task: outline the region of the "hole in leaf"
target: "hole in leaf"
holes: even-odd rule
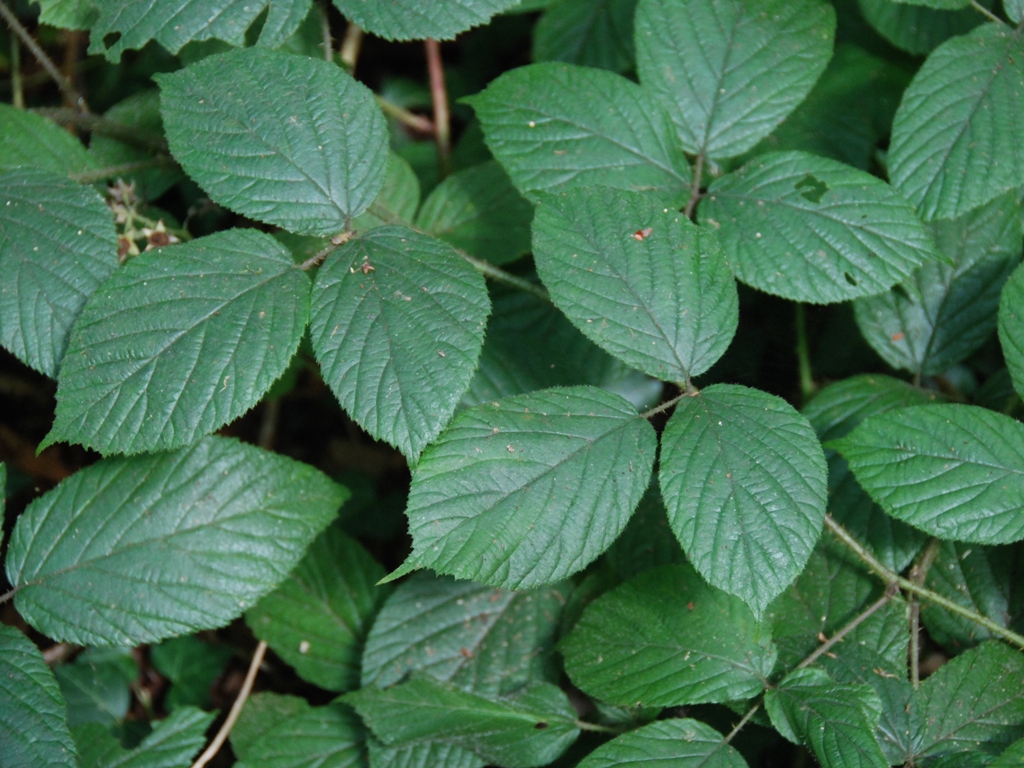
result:
[[[844,272],[844,276],[847,282],[852,286],[857,286],[858,284],[857,280],[848,272]]]
[[[903,286],[899,284],[895,284],[890,290],[900,298],[906,301],[910,301],[911,297]]]
[[[806,174],[800,181],[795,184],[795,188],[800,192],[801,196],[813,203],[819,203],[824,195],[830,190],[827,184],[811,174]]]
[[[108,49],[112,47],[120,40],[122,36],[120,32],[111,32],[104,36],[102,40],[103,46]]]
[[[546,722],[540,721],[542,722],[537,722],[534,727],[537,730],[543,730],[549,727],[549,724]]]

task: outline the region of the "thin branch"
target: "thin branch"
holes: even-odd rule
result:
[[[53,645],[42,652],[44,660],[48,665],[52,666],[56,664],[62,663],[73,654],[82,649],[82,646],[65,642],[60,642]]]
[[[515,287],[528,293],[545,302],[551,302],[550,297],[546,289],[541,286],[507,272],[487,262],[456,249],[459,254],[485,276],[502,283]]]
[[[333,43],[332,39],[327,4],[322,0],[318,0],[317,4],[317,8],[320,15],[322,42],[326,62],[331,62],[333,58]]]
[[[909,605],[910,621],[910,641],[908,650],[912,684],[915,689],[919,688],[920,678],[919,674],[920,654],[919,646],[920,632],[919,622],[920,616],[920,601],[916,595],[912,595]],[[910,577],[911,581],[922,588],[928,573],[938,553],[941,541],[935,537],[932,537],[911,570]]]
[[[806,323],[805,308],[803,302],[797,302],[795,306],[795,320],[797,341],[796,348],[799,372],[799,377],[802,401],[804,405],[813,395],[817,389],[813,378]]]
[[[429,38],[424,41],[427,61],[433,109],[435,131],[434,135],[438,153],[439,166],[441,178],[446,177],[450,173],[451,156],[450,114],[444,74],[443,63],[440,50],[440,45],[437,40]]]
[[[236,722],[252,689],[257,674],[267,649],[266,641],[261,641],[254,652],[251,662],[241,689],[227,717],[210,744],[192,765],[192,768],[203,768],[217,753],[230,733]]]
[[[971,0],[971,5],[973,9],[985,16],[988,20],[1002,24],[1004,24],[1003,20],[997,16],[988,9],[983,6],[976,0]]]
[[[339,54],[342,64],[349,73],[354,75],[358,60],[363,36],[363,31],[356,23],[350,23],[346,29],[342,42]]]
[[[157,134],[92,114],[82,113],[66,108],[38,108],[31,111],[62,125],[72,125],[95,134],[104,135],[155,152],[169,152],[165,139]]]
[[[20,44],[16,36],[11,36],[10,43],[11,75],[12,105],[17,109],[25,109],[24,94],[24,86],[22,78],[21,67]]]
[[[694,396],[698,392],[684,392],[679,395],[671,399],[640,414],[640,418],[648,419],[673,407],[681,400],[685,397]]]
[[[126,174],[133,171],[163,167],[175,167],[176,163],[169,156],[161,155],[153,158],[77,173],[68,174],[69,179],[82,183],[91,183]]]
[[[280,420],[281,404],[280,398],[274,397],[265,400],[263,406],[263,416],[260,425],[258,439],[258,445],[268,451],[272,449],[275,441],[278,425]]]
[[[328,255],[352,238],[354,233],[349,230],[331,238],[330,243],[314,255],[297,266],[297,268],[303,271],[307,271],[321,264]]]
[[[738,733],[750,720],[760,708],[760,704],[754,704],[746,713],[742,718],[724,738],[722,742],[728,745],[731,741]]]
[[[895,583],[902,589],[938,605],[983,627],[993,634],[1024,650],[1024,636],[1006,628],[988,618],[957,603],[939,594],[895,573],[882,564],[840,525],[834,521],[831,515],[825,515],[825,524],[834,535],[864,562],[866,566],[888,584]]]
[[[392,117],[402,124],[415,131],[430,135],[434,134],[434,124],[430,119],[412,112],[378,95],[377,94],[376,99],[378,104],[386,115]]]
[[[18,590],[16,586],[6,593],[0,595],[0,605],[12,599]]]
[[[32,53],[37,60],[55,82],[68,103],[72,104],[79,112],[85,113],[89,112],[88,106],[84,98],[77,90],[68,78],[63,75],[52,60],[30,34],[7,5],[4,0],[0,0],[0,14],[15,33]]]
[[[842,640],[859,625],[889,602],[896,592],[888,589],[885,594],[866,609],[859,614],[796,666],[796,670],[803,669],[815,663],[820,657],[828,652],[831,648]]]
[[[698,154],[693,171],[693,179],[691,185],[690,196],[684,209],[684,215],[688,218],[692,218],[697,203],[701,196],[700,190],[705,160],[705,154],[702,152]]]
[[[576,727],[582,730],[586,731],[610,734],[618,735],[624,733],[627,729],[621,727],[617,728],[589,722],[578,719],[575,722]]]

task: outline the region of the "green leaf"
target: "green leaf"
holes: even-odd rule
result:
[[[0,624],[0,743],[4,744],[3,768],[35,768],[39,766],[77,766],[75,748],[66,721],[67,709],[52,672],[38,649],[24,634],[13,627]]]
[[[96,723],[105,729],[123,724],[132,701],[131,685],[139,675],[139,670],[128,649],[118,648],[89,648],[75,658],[74,663],[58,665],[55,669],[55,676],[60,687],[63,698],[68,703],[68,725],[74,729],[83,724]]]
[[[313,292],[310,336],[325,379],[344,408],[368,433],[397,447],[411,460],[415,460],[425,446],[434,440],[450,418],[473,376],[483,339],[489,304],[483,277],[445,243],[402,227],[381,227],[349,243],[330,256],[318,274]]]
[[[952,264],[929,263],[917,269],[911,277],[885,294],[858,299],[854,304],[858,326],[867,341],[892,366],[909,370],[920,376],[930,376],[944,372],[978,350],[995,329],[1000,291],[1020,259],[1020,207],[1013,191],[953,221],[935,221],[929,226],[940,251],[951,259]]]
[[[825,453],[829,468],[829,508],[834,518],[861,542],[867,544],[872,553],[891,569],[899,573],[907,566],[924,542],[924,536],[903,522],[891,518],[864,492],[850,471],[845,459],[833,449],[826,449]],[[879,375],[861,375],[847,378],[823,389],[802,409],[822,443],[844,437],[867,417],[898,407],[926,404],[935,401],[936,395],[891,377]]]
[[[830,60],[837,17],[832,7],[820,0],[730,0],[710,4],[704,0],[641,0],[637,9],[636,26],[637,66],[643,87],[651,90],[668,109],[685,151],[717,158],[734,157],[752,148],[789,114],[806,96]]]
[[[630,768],[634,766],[672,766],[676,768],[746,768],[747,764],[739,752],[724,742],[721,734],[703,722],[691,719],[670,719],[649,724],[637,730],[626,733],[599,747],[578,764],[578,768]]]
[[[894,121],[888,157],[891,182],[915,205],[922,219],[955,218],[1012,188],[1024,186],[1024,147],[1016,138],[1024,121],[1024,32],[994,23],[983,25],[967,35],[947,41],[930,55],[907,89]]]
[[[799,301],[823,304],[879,293],[909,276],[914,268],[937,257],[930,235],[904,199],[880,179],[841,163],[801,152],[782,152],[759,156],[741,168],[713,182],[699,209],[701,223],[717,231],[730,265],[739,280],[768,293]]]
[[[775,688],[765,694],[765,706],[774,724],[784,736],[807,745],[824,768],[858,768],[867,766],[885,768],[889,765],[874,735],[881,714],[881,702],[873,689],[865,685],[839,685],[821,670],[805,669],[790,674]]]
[[[403,157],[392,150],[389,153],[383,186],[369,209],[352,219],[351,226],[354,231],[361,232],[387,224],[413,221],[420,203],[420,182],[411,166]]]
[[[0,187],[4,200],[0,208],[0,272],[4,276],[0,291],[0,344],[29,366],[51,377],[55,377],[65,352],[71,328],[89,297],[117,268],[117,244],[112,214],[95,191],[43,170],[23,168],[0,173]]]
[[[512,592],[420,573],[401,584],[380,611],[367,638],[362,659],[362,685],[383,688],[399,682],[409,674],[421,672],[484,696],[506,695],[527,684],[552,679],[550,653],[568,589],[557,587],[524,592]]]
[[[828,66],[804,101],[751,152],[758,154],[775,150],[802,150],[829,157],[865,171],[871,171],[877,143],[888,134],[891,121],[910,76],[905,70],[852,44],[836,45],[835,53]]]
[[[401,747],[387,747],[372,739],[368,741],[369,768],[483,768],[487,764],[473,752],[452,745],[436,742],[431,742]]]
[[[210,692],[215,681],[222,673],[227,663],[232,657],[231,651],[223,645],[211,645],[192,634],[167,640],[150,648],[150,658],[155,668],[172,683],[164,701],[164,706],[172,710],[182,706],[193,706],[205,708],[210,705]]]
[[[906,681],[909,639],[907,621],[908,607],[902,599],[892,598],[846,634],[830,651],[819,658],[817,664],[827,671],[838,683],[869,684],[880,694],[890,680]]]
[[[300,677],[326,690],[345,691],[358,686],[360,657],[369,626],[390,590],[375,585],[385,574],[384,570],[358,542],[344,534],[338,526],[331,526],[316,539],[287,580],[248,611],[246,621],[257,638],[266,641],[275,653],[294,668]]]
[[[844,455],[859,483],[887,513],[937,537],[986,544],[1004,544],[1024,538],[1024,425],[1011,418],[976,406],[943,404],[896,409],[867,419],[848,436],[829,445]]]
[[[686,557],[670,528],[664,503],[657,485],[653,483],[648,489],[622,534],[616,540],[606,553],[605,559],[610,568],[624,581],[652,567],[686,562]]]
[[[365,764],[364,729],[349,707],[338,702],[326,706],[301,708],[299,712],[267,724],[268,728],[246,744],[239,761],[234,765],[238,768],[325,768],[363,768]]]
[[[279,52],[248,49],[212,56],[175,73],[158,76],[164,123],[171,151],[187,173],[218,203],[240,214],[302,234],[330,236],[343,230],[350,219],[366,210],[382,188],[387,162],[387,125],[370,91],[334,64]]]
[[[114,105],[104,114],[105,118],[158,139],[163,136],[163,123],[160,114],[160,98],[158,89],[147,89],[133,94]],[[91,137],[88,153],[95,168],[112,168],[133,163],[142,163],[153,159],[153,151],[95,132]],[[122,177],[135,183],[135,192],[143,201],[151,201],[158,198],[183,177],[180,169],[169,163],[169,167],[151,167],[127,171]]]
[[[18,590],[14,601],[20,613],[32,626],[53,638],[83,644],[132,645],[226,624],[283,580],[316,535],[330,522],[348,493],[310,466],[227,439],[210,437],[184,450],[147,456],[107,459],[81,470],[30,504],[13,529],[6,565],[7,580]]]
[[[914,758],[917,765],[924,766],[941,757],[972,750],[995,755],[1024,735],[1024,698],[1019,694],[1024,687],[1024,657],[1018,652],[1001,643],[989,641],[956,657],[941,667],[920,686],[918,700],[912,703],[914,722],[917,727]]]
[[[183,707],[177,709],[165,719],[156,723],[153,731],[134,749],[126,750],[106,727],[94,723],[81,726],[75,729],[74,736],[79,749],[81,768],[188,768],[196,754],[205,746],[205,732],[214,719],[215,713],[208,713],[194,707]]]
[[[84,171],[93,165],[87,150],[76,137],[53,122],[37,114],[5,104],[0,104],[0,171],[7,171],[20,167],[24,170],[31,168],[47,171],[63,176]],[[2,188],[12,190],[15,186],[6,182]],[[66,187],[75,186],[62,182]]]
[[[584,568],[611,544],[625,525],[648,485],[656,449],[655,430],[622,397],[591,387],[551,389],[473,407],[459,414],[440,438],[424,452],[413,476],[407,509],[413,550],[400,573],[421,567],[501,587],[519,589],[556,582]]]
[[[1024,397],[1024,265],[1017,268],[1003,287],[998,313],[998,333],[1005,360],[1017,393]]]
[[[74,327],[58,381],[56,420],[43,446],[59,441],[84,444],[103,453],[130,453],[177,448],[191,443],[251,410],[286,369],[299,345],[308,317],[310,279],[295,267],[291,254],[269,235],[250,229],[227,231],[140,255],[113,274],[91,298]]]
[[[986,547],[947,542],[941,542],[938,554],[927,574],[925,586],[950,600],[991,620],[1001,626],[1017,629],[1024,628],[1024,582],[1021,569],[1023,553],[1020,546]],[[923,602],[921,608],[921,617],[932,639],[954,652],[994,637],[988,629],[932,602]]]
[[[523,394],[550,387],[572,385],[593,385],[621,394],[640,408],[655,405],[661,395],[662,384],[630,368],[589,341],[552,304],[524,291],[507,288],[493,282],[490,286],[493,306],[477,371],[461,403],[467,407],[513,395]]]
[[[538,61],[559,61],[623,73],[635,68],[635,55],[633,37],[633,23],[637,0],[559,0],[548,7],[533,28],[533,60]]]
[[[570,635],[559,644],[567,673],[575,685],[587,693],[610,703],[633,706],[669,706],[748,699],[762,693],[777,657],[769,635],[741,601],[709,585],[688,565],[673,565],[651,569],[595,600],[587,607]]]
[[[660,206],[658,195],[604,188],[575,189],[560,196],[541,196],[535,219],[533,249],[537,268],[555,303],[588,338],[628,364],[656,378],[682,382],[708,370],[726,350],[738,325],[738,300],[736,286],[714,235],[696,227],[680,213]]]
[[[488,762],[507,768],[528,768],[545,765],[559,756],[577,738],[576,714],[565,694],[553,684],[541,683],[520,690],[516,695],[504,698],[487,698],[422,676],[388,689],[365,688],[345,695],[344,700],[354,706],[377,738],[387,745],[417,744],[426,741],[440,741],[470,750]]]
[[[425,4],[416,0],[333,0],[334,5],[350,20],[372,34],[390,40],[409,40],[427,38],[448,40],[471,28],[488,22],[494,15],[510,9],[519,4],[519,0],[442,0]]]
[[[91,0],[37,0],[40,7],[39,23],[59,28],[83,30],[89,29],[95,22],[99,12]]]
[[[256,693],[249,697],[230,734],[231,749],[239,760],[249,757],[251,748],[269,731],[285,721],[312,710],[311,705],[301,697],[265,691]]]
[[[991,768],[1012,768],[1024,765],[1024,738],[1013,744],[994,761],[990,764]]]
[[[826,463],[819,443],[809,422],[779,397],[746,387],[719,384],[704,388],[698,395],[681,400],[663,432],[659,476],[671,526],[693,565],[711,584],[744,600],[759,618],[767,605],[793,581],[806,565],[823,525],[826,497]]]
[[[984,22],[985,18],[972,8],[954,11],[946,11],[906,4],[892,0],[859,0],[859,9],[862,15],[879,34],[894,46],[915,55],[926,55],[949,38],[965,34]],[[992,7],[992,0],[980,0],[984,7]]]
[[[258,0],[252,3],[240,4],[231,0],[157,0],[143,4],[130,0],[96,0],[100,15],[91,27],[89,54],[104,54],[110,62],[118,62],[123,51],[141,48],[153,39],[174,55],[187,43],[215,39],[237,46],[245,45],[247,30],[266,12],[257,44],[269,48],[277,47],[296,31],[310,9],[310,0]]]
[[[477,257],[498,265],[513,261],[530,251],[530,222],[533,215],[533,208],[517,191],[500,165],[492,160],[457,172],[443,180],[426,199],[416,219],[417,227]]]
[[[575,187],[608,186],[624,189],[655,191],[663,203],[681,204],[689,196],[690,168],[673,133],[668,116],[647,92],[623,77],[606,71],[565,64],[543,63],[514,69],[493,80],[482,93],[467,99],[481,121],[487,144],[521,192],[554,191]]]
[[[818,647],[820,635],[830,636],[850,622],[879,590],[876,581],[857,564],[846,551],[827,545],[823,542],[813,552],[801,574],[769,607],[766,618],[771,628],[771,635],[779,651],[780,666],[791,670]]]
[[[1011,21],[1015,24],[1021,24],[1024,20],[1024,0],[1003,0],[1003,5],[1004,11]]]

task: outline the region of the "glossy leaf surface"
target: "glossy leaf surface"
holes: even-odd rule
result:
[[[932,222],[929,227],[940,251],[950,259],[951,264],[929,263],[915,270],[912,276],[886,293],[855,301],[857,323],[868,342],[889,364],[925,376],[942,373],[976,351],[994,330],[1001,288],[1020,259],[1021,249],[1020,209],[1015,190],[957,219]]]
[[[507,768],[528,768],[545,765],[560,755],[576,738],[579,732],[575,725],[576,715],[566,695],[554,685],[538,684],[522,689],[513,696],[502,698],[483,697],[426,677],[419,677],[388,689],[365,688],[346,695],[345,700],[354,706],[377,738],[387,745],[413,744],[425,741],[440,741],[471,750],[486,761]]]
[[[667,108],[686,152],[717,158],[734,157],[750,149],[788,115],[806,96],[830,60],[836,22],[834,10],[821,0],[730,0],[715,2],[704,0],[640,0],[636,18],[637,67],[643,87],[652,91]]]
[[[13,627],[0,624],[0,741],[4,746],[3,765],[7,768],[34,768],[41,765],[73,768],[77,766],[75,746],[68,729],[66,705],[51,671],[38,648],[21,632]]]
[[[604,702],[632,706],[668,706],[749,699],[763,691],[777,657],[768,632],[764,631],[742,601],[708,585],[688,564],[652,568],[589,604],[570,635],[559,644],[568,674],[577,687]]]
[[[105,454],[174,449],[191,443],[251,410],[285,371],[300,342],[308,318],[310,279],[295,266],[290,253],[270,236],[251,229],[236,229],[142,254],[114,273],[89,301],[73,329],[59,379],[56,420],[46,443],[61,441],[84,444]]]
[[[682,203],[688,195],[691,173],[684,155],[675,138],[667,115],[648,92],[621,76],[609,72],[566,64],[542,63],[515,69],[492,81],[484,91],[468,100],[482,124],[487,144],[521,192],[556,191],[573,187],[602,186],[657,192],[665,203]]]
[[[15,526],[6,563],[7,578],[18,590],[15,603],[25,620],[52,638],[83,644],[112,645],[138,644],[228,623],[285,578],[314,537],[332,520],[348,492],[310,466],[227,439],[210,437],[189,448],[170,453],[108,459],[81,470],[29,505]]]
[[[916,206],[923,220],[957,217],[1011,188],[1024,185],[1024,147],[1015,139],[1024,129],[1024,39],[1021,29],[1013,30],[1001,24],[988,23],[964,36],[949,40],[933,52],[908,87],[894,121],[888,157],[891,182]]]
[[[386,687],[398,683],[410,674],[421,673],[484,695],[505,695],[531,682],[541,682],[553,677],[549,657],[568,589],[564,586],[519,592],[484,587],[478,584],[420,573],[401,584],[382,608],[367,639],[362,661],[362,686]]]
[[[237,46],[245,44],[247,31],[262,13],[267,13],[260,30],[258,44],[269,47],[278,46],[297,29],[309,10],[309,0],[262,0],[252,3],[241,4],[231,0],[160,0],[139,4],[130,0],[105,0],[95,4],[101,13],[94,23],[89,53],[104,53],[109,61],[117,62],[125,50],[141,48],[149,41],[155,40],[172,53],[176,53],[188,42],[215,39]]]
[[[446,244],[436,239],[402,227],[391,226],[374,229],[336,251],[318,273],[313,292],[310,336],[326,382],[349,414],[372,435],[397,447],[412,461],[436,437],[452,415],[475,370],[490,306],[482,276]]]
[[[100,196],[93,190],[43,170],[21,168],[0,173],[0,198],[0,274],[0,344],[29,366],[51,377],[56,376],[65,352],[71,329],[90,295],[117,269],[117,245],[112,216]]]
[[[334,64],[289,54],[246,48],[210,57],[174,73],[159,76],[164,124],[172,153],[184,169],[215,201],[243,215],[301,234],[330,236],[342,232],[350,218],[362,213],[373,201],[383,184],[387,160],[386,122],[370,91]]]
[[[701,223],[717,232],[730,265],[739,280],[760,290],[797,301],[824,304],[880,293],[911,274],[915,267],[937,258],[932,240],[908,203],[878,178],[835,161],[801,152],[782,152],[759,156],[741,168],[713,182],[699,209]]]
[[[845,457],[859,483],[889,514],[937,537],[988,544],[1008,543],[1024,538],[1024,425],[1007,416],[972,405],[932,405],[897,409],[868,419],[846,437],[829,445]]]
[[[407,509],[414,550],[398,573],[422,567],[502,587],[520,589],[558,581],[590,564],[621,532],[648,485],[656,449],[655,431],[624,398],[592,387],[549,389],[464,410],[421,458],[413,478]]]
[[[487,22],[495,14],[508,10],[518,4],[519,0],[444,0],[424,4],[415,0],[333,0],[333,4],[349,19],[371,33],[389,40],[407,40],[427,38],[451,39],[461,32]]]
[[[626,363],[658,379],[682,382],[707,370],[725,352],[738,324],[738,300],[735,283],[714,236],[695,227],[678,212],[661,207],[657,196],[604,188],[573,190],[561,196],[541,196],[534,224],[534,256],[537,268],[554,301],[584,335]]]
[[[596,749],[579,764],[579,768],[659,768],[671,765],[680,768],[746,768],[747,764],[734,748],[724,743],[722,735],[704,723],[693,719],[670,719],[651,724],[619,736]]]
[[[820,533],[825,512],[827,470],[824,455],[810,424],[788,404],[773,395],[740,386],[719,384],[702,389],[699,395],[681,400],[663,433],[659,480],[672,528],[694,566],[712,584],[744,600],[759,618],[769,603],[803,570]]]

